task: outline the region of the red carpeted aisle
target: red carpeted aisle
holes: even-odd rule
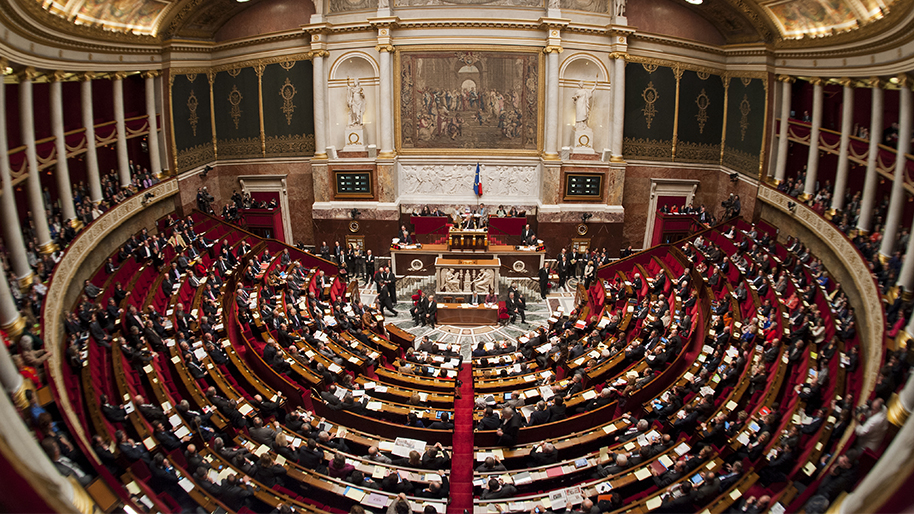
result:
[[[473,505],[473,492],[472,485],[474,458],[473,408],[474,404],[472,367],[470,362],[465,362],[463,368],[458,374],[458,379],[462,381],[462,385],[460,389],[460,398],[455,400],[454,408],[455,412],[452,465],[450,480],[450,499],[447,514],[461,514],[466,510],[472,513]]]

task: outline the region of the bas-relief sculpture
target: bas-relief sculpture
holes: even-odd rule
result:
[[[467,165],[401,165],[399,172],[399,192],[401,198],[413,198],[427,203],[428,196],[449,196],[462,195],[471,196],[475,175],[476,163]],[[537,198],[539,193],[539,166],[484,166],[480,174],[485,193],[483,200],[487,197]]]
[[[395,0],[394,4],[399,7],[436,6],[471,5],[504,6],[535,7],[542,7],[544,4],[544,0]]]
[[[476,293],[480,295],[486,295],[490,288],[496,293],[497,281],[496,271],[492,268],[482,269],[440,268],[436,270],[438,276],[437,291],[445,293]]]
[[[399,141],[402,149],[451,149],[503,151],[508,150],[537,151],[539,132],[540,55],[524,52],[452,51],[414,51],[400,54],[399,111],[400,128]]]

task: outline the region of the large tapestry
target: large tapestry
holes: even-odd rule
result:
[[[414,51],[398,53],[398,149],[403,153],[421,149],[427,154],[429,150],[477,152],[483,150],[513,153],[531,153],[541,149],[542,57],[540,52],[475,51],[462,49],[451,51]]]

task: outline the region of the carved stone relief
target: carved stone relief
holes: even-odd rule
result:
[[[405,197],[422,198],[426,203],[429,196],[473,196],[473,186],[476,168],[476,164],[462,165],[438,165],[401,165],[399,172],[399,191],[401,199]],[[536,198],[539,194],[539,166],[488,166],[483,168],[480,175],[484,193],[482,197],[483,201],[488,197],[523,198]]]

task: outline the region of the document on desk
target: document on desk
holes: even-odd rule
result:
[[[662,505],[662,500],[659,496],[655,496],[648,499],[645,504],[648,510],[652,510],[657,508]]]
[[[366,404],[365,408],[368,410],[375,411],[381,411],[383,407],[382,403],[378,401],[370,401]],[[407,454],[408,456],[408,451]]]
[[[410,451],[417,450],[420,454],[424,453],[426,446],[426,441],[407,438],[399,437],[395,439],[394,446],[392,453],[400,457],[407,457]]]
[[[363,490],[352,487],[346,487],[344,494],[344,496],[353,500],[359,502],[364,498],[366,494]]]
[[[532,483],[533,479],[530,473],[525,471],[526,472],[521,472],[516,474],[512,476],[513,483],[517,486],[519,486],[527,484]]]
[[[641,468],[635,471],[634,475],[637,480],[643,480],[651,475],[649,468],[644,467],[646,468]]]
[[[386,507],[390,500],[389,496],[382,494],[371,492],[363,497],[360,503],[367,506],[379,509]]]

